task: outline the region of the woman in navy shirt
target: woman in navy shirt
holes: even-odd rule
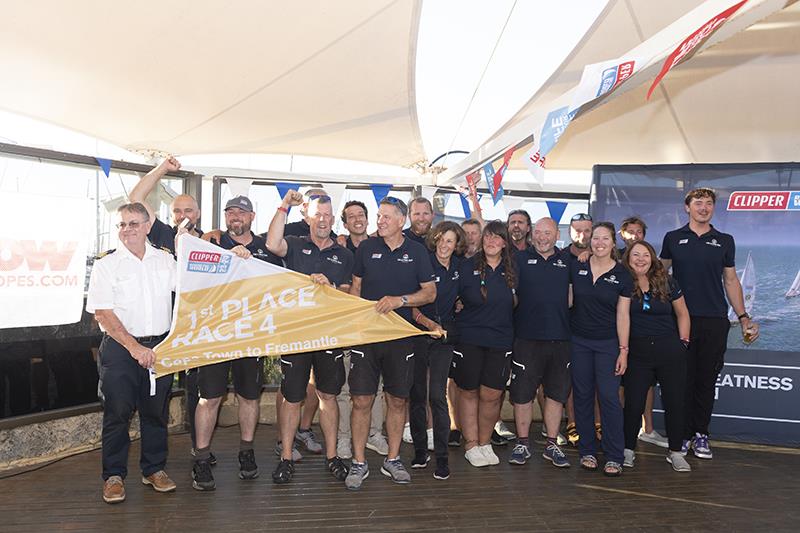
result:
[[[429,232],[426,241],[428,248],[432,250],[431,257],[437,292],[436,301],[412,312],[413,319],[421,326],[431,331],[443,331],[449,334],[447,338],[434,339],[424,336],[416,337],[414,363],[414,382],[411,390],[409,414],[412,437],[415,449],[415,457],[411,464],[412,468],[425,468],[429,460],[427,430],[427,414],[426,403],[430,402],[436,463],[435,479],[447,479],[449,475],[448,452],[448,440],[450,429],[450,420],[446,396],[446,387],[453,355],[454,311],[458,290],[460,256],[466,249],[466,236],[462,228],[454,222],[446,221],[440,223]]]
[[[579,438],[580,463],[582,467],[591,470],[597,470],[594,404],[595,392],[601,408],[602,444],[606,461],[603,472],[608,476],[621,475],[624,455],[623,412],[619,397],[620,376],[626,372],[630,318],[629,314],[632,279],[626,268],[615,260],[616,242],[614,225],[606,221],[594,224],[591,240],[592,255],[587,263],[572,261],[570,268],[570,278],[573,296],[571,315],[572,343],[571,363],[575,416]]]
[[[626,251],[623,262],[633,275],[633,287],[630,310],[630,352],[625,380],[624,431],[625,435],[624,466],[634,467],[635,449],[648,389],[656,379],[660,383],[669,443],[667,460],[677,472],[687,472],[692,470],[681,453],[684,424],[684,399],[686,384],[686,362],[690,333],[690,318],[683,294],[676,280],[669,276],[650,244],[640,240]]]
[[[453,376],[459,389],[459,416],[465,441],[465,457],[473,466],[481,467],[500,463],[490,444],[491,435],[500,414],[501,396],[509,377],[513,338],[513,308],[516,302],[515,290],[516,280],[512,248],[506,225],[498,220],[487,223],[482,233],[482,250],[463,262],[459,272],[459,296],[464,308],[457,314],[456,321],[459,334],[459,343],[454,351]]]

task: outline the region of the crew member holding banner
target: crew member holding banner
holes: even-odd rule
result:
[[[348,468],[337,455],[338,406],[336,397],[341,391],[345,378],[342,348],[303,353],[280,359],[283,377],[280,389],[284,400],[278,413],[282,448],[281,459],[272,475],[274,483],[288,483],[294,474],[293,445],[300,420],[301,403],[306,397],[312,365],[316,383],[316,393],[320,401],[320,424],[324,437],[328,471],[340,482],[347,476]],[[291,189],[285,196],[270,224],[267,240],[268,249],[285,260],[289,269],[308,275],[315,284],[327,285],[348,293],[352,281],[353,253],[331,238],[331,228],[334,218],[330,196],[317,195],[308,200],[305,216],[310,228],[310,236],[291,236],[284,238],[284,229],[289,208],[303,203],[303,195]]]
[[[402,232],[408,212],[407,204],[394,197],[386,197],[380,203],[377,220],[379,235],[361,243],[356,252],[351,294],[376,301],[375,310],[382,314],[396,310],[401,317],[412,324],[411,308],[423,306],[434,301],[436,294],[433,270],[425,247],[405,237]],[[353,441],[353,461],[345,483],[347,489],[358,490],[370,472],[364,455],[370,422],[370,412],[381,375],[388,406],[386,424],[389,443],[389,454],[380,471],[397,483],[409,483],[412,479],[400,459],[399,452],[406,411],[407,401],[413,378],[413,342],[409,337],[360,346],[352,349],[351,368],[348,381],[353,402],[351,425]]]
[[[197,407],[195,420],[196,434],[196,453],[192,473],[194,489],[203,491],[212,490],[216,487],[210,464],[210,445],[222,397],[227,393],[228,375],[231,370],[238,404],[238,416],[241,435],[240,449],[238,456],[240,467],[239,477],[244,480],[255,479],[259,474],[253,451],[253,441],[259,415],[259,402],[263,381],[263,359],[248,357],[206,366],[199,369],[199,378],[200,401]],[[205,239],[244,258],[254,257],[279,266],[282,260],[268,251],[265,241],[250,230],[255,215],[250,199],[244,196],[238,196],[227,201],[225,209],[226,233],[221,233],[218,242],[212,233],[204,235]]]
[[[139,412],[141,435],[141,456],[142,482],[160,492],[175,491],[175,484],[164,471],[167,458],[167,430],[169,394],[172,382],[172,374],[156,379],[150,370],[156,358],[152,348],[163,339],[170,327],[172,312],[172,294],[176,280],[175,260],[169,253],[149,245],[146,239],[152,224],[146,209],[141,203],[128,203],[118,209],[122,221],[118,222],[120,248],[107,253],[96,261],[92,270],[87,297],[86,310],[94,315],[105,334],[100,346],[100,387],[104,396],[102,439],[103,500],[108,503],[123,502],[126,496],[123,481],[126,476],[130,440],[128,430],[133,411]]]

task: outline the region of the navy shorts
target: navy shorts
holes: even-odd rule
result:
[[[571,376],[569,367],[571,354],[569,341],[540,341],[521,339],[516,339],[512,358],[510,396],[512,403],[519,404],[525,404],[532,401],[540,385],[544,386],[545,396],[561,403],[566,403],[571,385]]]
[[[313,366],[316,387],[319,391],[336,396],[340,393],[345,380],[345,372],[343,360],[344,355],[341,349],[335,350],[325,350],[280,357],[282,376],[281,391],[285,399],[291,403],[299,403],[305,399],[311,371]]]
[[[201,398],[209,399],[222,397],[227,393],[229,372],[233,373],[233,383],[236,394],[247,400],[254,400],[260,397],[264,379],[264,363],[262,358],[245,357],[233,360],[200,367],[198,371],[198,385]]]
[[[452,375],[458,387],[464,390],[477,390],[481,385],[497,390],[505,390],[509,378],[511,351],[506,349],[485,347],[468,344],[459,344],[454,347],[452,365],[453,371]]]
[[[414,345],[412,337],[376,343],[351,348],[351,358],[348,382],[351,395],[372,395],[376,394],[380,377],[383,376],[384,392],[399,398],[408,398],[413,383]]]

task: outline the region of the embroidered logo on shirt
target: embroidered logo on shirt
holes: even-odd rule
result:
[[[304,249],[303,248],[302,253],[306,255],[311,255],[312,251],[311,249]]]
[[[554,266],[561,268],[565,268],[568,266],[560,259],[558,259],[554,264]]]
[[[710,241],[707,241],[706,244],[712,246],[716,247],[720,247],[722,246],[720,243],[719,244],[715,238]]]
[[[474,270],[473,273],[473,275],[478,276],[480,275],[480,271],[478,270]]]
[[[604,280],[610,283],[615,284],[619,284],[619,281],[616,280],[616,276],[614,275],[612,275],[607,278],[604,278]]]
[[[437,284],[438,283],[440,282],[440,278],[439,276],[435,276],[434,280]]]
[[[334,255],[331,256],[327,258],[327,260],[335,264],[341,265],[342,263],[338,258],[338,256],[334,254]]]
[[[536,259],[529,259],[527,262],[527,264],[537,264],[538,260]]]
[[[459,278],[459,271],[455,271],[453,276],[452,279],[453,280],[458,280]]]
[[[588,272],[587,270],[579,270],[578,273],[578,275],[585,276],[589,273]]]
[[[688,239],[682,239],[678,241],[679,246],[680,245],[686,244],[688,243]]]
[[[373,253],[371,258],[374,259],[380,259],[382,256],[382,254],[380,253]]]
[[[397,261],[400,262],[405,263],[409,263],[414,261],[413,258],[410,258],[407,253],[404,253],[403,256],[398,258]]]

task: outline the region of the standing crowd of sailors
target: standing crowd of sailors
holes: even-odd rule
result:
[[[173,376],[153,378],[154,348],[169,332],[176,276],[175,245],[178,234],[191,233],[248,260],[263,260],[308,275],[313,282],[374,301],[377,313],[395,312],[418,328],[447,334],[435,339],[424,335],[358,346],[285,356],[280,361],[282,380],[276,403],[279,428],[273,482],[290,483],[303,450],[326,455],[329,473],[355,491],[370,474],[365,448],[385,456],[379,471],[398,484],[412,481],[399,453],[405,430],[415,449],[411,469],[426,469],[434,451],[434,478],[444,480],[450,476],[448,447],[463,446],[465,459],[475,468],[499,464],[494,446],[516,440],[507,462],[522,466],[533,456],[530,435],[535,397],[544,416],[542,457],[557,467],[571,466],[562,446],[577,445],[581,468],[599,470],[598,449],[603,451],[602,473],[615,477],[634,464],[637,439],[668,447],[666,459],[678,473],[691,471],[686,454],[709,460],[713,456],[708,440],[716,377],[722,368],[729,329],[728,305],[733,307],[747,341],[757,339],[758,327],[747,315],[734,265],[735,239],[711,226],[716,197],[711,189],[695,189],[685,196],[688,224],[664,235],[660,254],[645,240],[647,225],[638,216],[624,220],[619,231],[625,244],[618,248],[615,226],[580,213],[570,219],[571,246],[559,250],[559,224],[550,217],[533,222],[524,210],[511,211],[507,221],[483,222],[473,194],[478,219],[433,224],[431,201],[417,196],[408,205],[391,195],[379,202],[376,235],[367,235],[367,207],[359,201],[346,202],[340,217],[349,235],[335,235],[332,200],[323,189],[286,193],[264,236],[251,230],[256,214],[248,197],[237,196],[225,204],[225,228],[204,233],[198,228],[199,210],[194,198],[180,194],[171,204],[174,227],[159,221],[144,200],[164,175],[181,167],[177,159],[169,158],[141,179],[119,211],[120,247],[95,261],[86,304],[106,334],[100,348],[103,419],[103,499],[110,503],[124,501],[129,444],[128,425],[134,410],[139,412],[142,442],[140,464],[143,483],[162,493],[177,487],[165,472],[169,394]],[[186,377],[187,409],[192,440],[192,487],[201,491],[215,490],[211,444],[221,400],[227,393],[230,373],[238,405],[240,479],[250,480],[260,475],[253,447],[263,380],[264,358],[244,358],[189,370]],[[652,406],[655,383],[659,383],[667,435],[666,439],[653,430]],[[506,394],[513,407],[516,435],[504,428],[499,417]],[[296,206],[304,213],[301,221],[286,225],[288,211]],[[323,442],[318,442],[310,426],[318,409]],[[566,437],[559,433],[564,412],[567,416]]]

